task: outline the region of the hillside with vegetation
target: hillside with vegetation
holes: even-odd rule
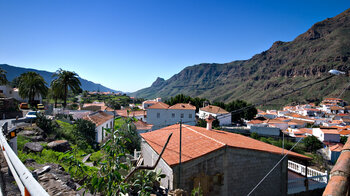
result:
[[[334,97],[339,95],[348,85],[349,80],[350,56],[350,8],[342,13],[336,16],[314,24],[310,29],[293,40],[289,42],[276,41],[268,50],[254,56],[250,59],[246,60],[235,61],[223,64],[209,64],[205,63],[187,67],[167,80],[159,78],[149,87],[130,94],[133,96],[145,98],[153,98],[157,97],[168,98],[180,93],[196,97],[208,98],[212,101],[223,101],[227,103],[236,99],[240,99],[255,103],[278,96],[288,91],[292,91],[303,86],[310,85],[303,89],[279,98],[269,103],[273,106],[280,106],[287,103],[300,102],[316,102],[320,100],[324,97]],[[346,72],[345,76],[332,77],[321,82],[316,82],[330,76],[328,70],[335,69]],[[346,100],[350,101],[350,92],[345,92],[342,97]]]

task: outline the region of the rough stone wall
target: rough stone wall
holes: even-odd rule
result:
[[[209,154],[186,163],[182,164],[181,188],[189,192],[198,186],[198,182],[200,182],[205,195],[247,195],[254,187],[270,170],[280,159],[281,155],[257,151],[227,147],[216,151]],[[287,159],[284,159],[275,169],[251,195],[286,195],[287,191]],[[178,175],[179,167],[173,167],[174,175],[174,187],[177,187],[178,179]]]

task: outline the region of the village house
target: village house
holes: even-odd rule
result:
[[[98,111],[89,114],[82,119],[88,120],[92,122],[96,125],[96,142],[100,143],[104,141],[108,135],[104,129],[105,128],[113,128],[113,122],[114,116],[109,114],[109,113],[102,111]]]
[[[153,125],[153,130],[154,130],[174,124],[178,123],[181,121],[180,120],[184,123],[191,125],[195,125],[196,124],[195,113],[196,107],[190,104],[180,103],[174,104],[176,105],[170,106],[162,102],[157,102],[157,103],[147,108],[147,118],[146,122]]]
[[[142,104],[141,109],[145,110],[149,107],[159,102],[162,102],[162,99],[161,98],[157,98],[153,100],[147,100],[142,102]]]
[[[336,163],[336,162],[339,157],[344,145],[340,143],[330,146],[327,147],[328,152],[327,155],[328,160],[330,160],[333,164]]]
[[[22,98],[19,94],[19,89],[17,88],[12,88],[11,86],[7,85],[0,85],[0,95],[4,96],[6,98],[13,98],[18,101],[21,102],[28,102],[28,98]],[[42,98],[40,94],[39,94],[34,97],[34,101],[37,103],[42,103]]]
[[[337,98],[326,98],[320,103],[321,107],[323,105],[332,105],[345,106],[346,104],[344,100]]]
[[[209,117],[209,115],[211,115],[215,118],[219,120],[219,124],[220,126],[227,125],[231,125],[232,120],[231,117],[231,113],[217,106],[209,105],[208,106],[200,108],[199,110],[198,117],[201,119],[205,119]]]
[[[115,110],[116,116],[120,116],[125,118],[129,118],[130,117],[135,118],[139,120],[145,121],[146,120],[147,112],[146,110],[131,110],[124,109],[120,110]]]
[[[136,128],[136,132],[139,134],[144,133],[151,131],[152,131],[152,129],[153,125],[149,124],[148,124],[145,122],[141,120],[139,120],[135,122],[132,123],[134,124]]]
[[[182,125],[181,130],[179,124],[173,125],[151,132],[141,134],[142,140],[141,149],[144,160],[144,165],[153,165],[157,159],[170,133],[173,134],[156,169],[161,169],[162,173],[166,174],[166,178],[161,180],[161,186],[171,189],[181,188],[189,192],[200,185],[204,195],[247,195],[253,188],[270,170],[282,157],[283,150],[280,148],[245,136],[218,130],[212,130],[210,122],[206,128],[188,125]],[[255,191],[254,195],[287,195],[288,176],[287,163],[288,159],[284,159],[262,183]],[[287,157],[303,160],[311,160],[308,157],[292,152]],[[181,147],[181,165],[179,161],[180,133],[182,134]]]
[[[336,143],[340,142],[340,135],[337,129],[327,128],[313,128],[313,133],[311,133],[321,141],[324,142],[336,142]]]

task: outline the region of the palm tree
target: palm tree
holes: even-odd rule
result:
[[[81,87],[80,89],[81,83],[78,77],[80,76],[74,72],[67,71],[65,70],[60,69],[56,71],[56,73],[52,76],[57,77],[53,82],[55,84],[61,86],[61,88],[59,88],[63,94],[64,104],[63,102],[64,109],[66,106],[67,99],[68,93],[68,89],[70,89],[75,93],[81,92]]]
[[[46,95],[48,91],[48,87],[45,85],[47,84],[42,76],[35,72],[27,72],[20,75],[19,84],[19,95],[23,98],[28,98],[29,100],[29,104],[34,105],[34,101],[35,97],[41,95],[42,97],[46,96]]]
[[[64,98],[63,90],[61,89],[65,88],[56,80],[54,80],[51,82],[50,97],[54,99],[55,103],[54,106],[56,109],[57,105],[57,100],[59,99],[63,100]]]
[[[4,70],[0,68],[0,85],[4,85],[8,83],[6,76],[6,73],[8,73]]]

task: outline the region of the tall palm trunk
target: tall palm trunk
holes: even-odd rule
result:
[[[65,87],[64,91],[65,89],[64,94],[64,108],[66,108],[67,97],[68,87],[69,86],[65,85]]]

